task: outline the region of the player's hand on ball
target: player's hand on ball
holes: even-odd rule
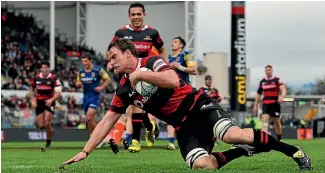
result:
[[[136,69],[135,71],[130,74],[129,75],[129,79],[133,88],[135,88],[136,82],[137,84],[140,80],[141,72],[143,72],[139,70],[141,69]]]
[[[64,165],[69,165],[73,163],[78,162],[85,159],[87,156],[88,155],[84,152],[81,152],[79,153],[67,161],[61,164]]]

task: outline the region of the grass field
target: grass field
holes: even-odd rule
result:
[[[82,173],[86,172],[93,173],[102,173],[106,172],[115,173],[131,173],[135,172],[142,173],[146,172],[151,173],[160,173],[191,172],[216,172],[214,171],[205,171],[201,170],[191,171],[184,162],[180,154],[178,149],[174,151],[167,151],[162,148],[167,142],[158,140],[154,148],[145,148],[139,153],[130,153],[120,148],[120,153],[116,155],[106,148],[104,149],[97,149],[85,160],[81,162],[67,166],[62,172],[67,173]],[[85,142],[53,142],[53,148],[44,153],[40,152],[39,148],[44,142],[14,142],[16,143],[2,142],[1,172],[6,173],[52,173],[59,172],[58,168],[61,163],[73,156],[81,150]],[[279,152],[270,152],[247,158],[243,157],[232,162],[220,169],[219,172],[226,173],[260,173],[264,172],[273,173],[286,173],[299,172],[298,167],[294,161]],[[325,173],[325,139],[316,139],[311,141],[285,140],[285,142],[301,146],[308,153],[312,160],[313,169],[313,173]],[[215,150],[222,151],[229,149],[230,146],[224,143],[215,147]],[[146,143],[142,142],[143,146]]]

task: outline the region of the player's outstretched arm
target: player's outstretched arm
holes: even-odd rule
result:
[[[63,165],[68,165],[73,163],[78,162],[85,159],[96,147],[106,136],[112,128],[115,123],[117,122],[121,115],[121,114],[116,113],[111,111],[108,111],[104,117],[99,123],[94,130],[90,138],[86,144],[82,152],[78,153],[78,154],[62,164]]]

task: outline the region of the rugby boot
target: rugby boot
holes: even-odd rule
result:
[[[257,153],[254,147],[244,144],[235,144],[234,146],[233,144],[231,148],[233,149],[236,148],[241,148],[245,150],[246,150],[245,156],[249,157],[254,155],[257,154]]]
[[[113,139],[110,139],[108,143],[109,143],[109,146],[113,152],[113,153],[118,154],[119,150],[118,151],[118,147]]]
[[[295,154],[294,154],[292,158],[298,165],[300,170],[304,171],[307,170],[312,170],[311,161],[307,154],[300,148],[299,149]]]
[[[129,147],[129,143],[125,140],[122,141],[122,142],[124,146],[124,148],[126,151]]]
[[[156,126],[155,128],[155,123],[152,121],[149,122],[152,124],[152,129],[151,131],[147,131],[147,128],[146,131],[145,138],[147,146],[150,147],[152,147],[155,141],[155,130]]]
[[[172,143],[168,143],[167,147],[166,145],[166,150],[175,150],[175,145]]]
[[[130,146],[129,145],[128,151],[133,153],[141,151],[141,146],[139,142],[140,141],[138,141],[134,139],[133,139]]]

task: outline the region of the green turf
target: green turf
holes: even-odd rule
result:
[[[166,151],[161,149],[166,143],[166,141],[157,141],[155,148],[151,149],[145,148],[139,153],[129,153],[121,148],[119,155],[113,154],[110,150],[104,149],[96,149],[85,161],[65,167],[64,173],[81,173],[85,172],[94,173],[114,172],[119,173],[123,172],[128,173],[137,172],[160,173],[191,172],[187,167],[183,160],[178,150],[172,151]],[[1,172],[14,173],[43,173],[47,172],[51,173],[58,172],[58,165],[73,156],[82,149],[85,142],[53,142],[53,148],[45,153],[40,153],[39,148],[43,143],[41,142],[19,142],[14,143],[4,142],[2,145]],[[264,172],[275,173],[284,173],[299,172],[298,167],[294,161],[282,154],[277,152],[271,152],[248,158],[244,157],[233,161],[218,171],[224,173],[260,173]],[[325,171],[325,139],[317,139],[310,141],[286,140],[285,141],[292,144],[302,146],[311,158],[314,170],[311,172],[320,173]],[[229,145],[223,143],[215,147],[215,150],[223,151],[229,149]],[[216,172],[214,171],[205,171],[201,170],[196,172]],[[146,143],[142,142],[143,146]]]

